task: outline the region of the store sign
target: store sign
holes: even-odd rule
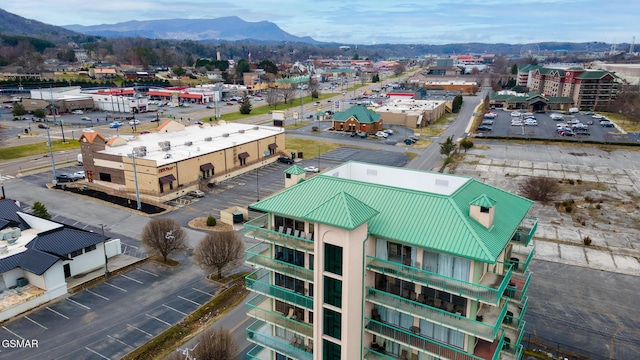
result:
[[[159,167],[158,172],[161,173],[172,170],[175,167],[173,166],[165,166],[167,167],[160,168]]]

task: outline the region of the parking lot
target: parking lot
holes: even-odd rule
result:
[[[0,328],[0,337],[4,339],[36,339],[39,343],[37,348],[13,349],[2,349],[0,359],[34,359],[47,358],[70,359],[112,359],[119,358],[146,342],[180,320],[206,302],[217,292],[219,286],[200,277],[187,283],[175,278],[175,271],[151,261],[137,268],[112,278],[105,282],[56,302],[47,305],[7,323]],[[167,290],[160,294],[149,289],[163,285]],[[166,284],[170,276],[172,285]]]
[[[592,117],[592,115],[584,112],[573,114],[562,114],[562,120],[555,120],[551,118],[552,114],[560,114],[560,112],[555,112],[535,113],[531,115],[536,119],[537,125],[526,125],[524,121],[524,116],[511,116],[512,111],[497,109],[492,111],[497,115],[493,120],[493,123],[485,125],[492,129],[489,131],[477,131],[478,137],[508,137],[534,139],[561,139],[577,141],[591,141],[607,143],[612,142],[636,142],[640,137],[638,134],[622,134],[617,127],[605,127],[600,125],[600,120]],[[577,122],[584,124],[588,129],[586,134],[574,131],[574,136],[564,136],[556,131],[558,126],[564,124],[564,127],[573,130],[573,125]],[[523,125],[512,125],[512,120],[520,119]]]

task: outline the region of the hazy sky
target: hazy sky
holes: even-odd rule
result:
[[[437,44],[471,42],[524,44],[532,42],[547,41],[630,43],[634,35],[640,36],[640,0],[407,0],[245,0],[227,1],[205,0],[126,0],[104,1],[70,0],[25,0],[21,1],[4,1],[0,8],[23,17],[55,25],[79,24],[84,25],[108,24],[133,20],[152,20],[178,18],[214,18],[234,15],[251,22],[270,21],[295,36],[309,36],[320,41],[330,41],[348,44],[403,43]]]

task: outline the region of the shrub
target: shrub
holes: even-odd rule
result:
[[[585,202],[589,203],[593,203],[594,202],[593,198],[589,197],[591,196],[587,196],[584,198]]]
[[[583,241],[584,245],[588,246],[591,245],[592,241],[592,240],[589,236],[585,236],[583,239]]]
[[[209,215],[206,222],[207,226],[215,226],[216,224],[216,220],[213,216]]]
[[[519,190],[522,195],[534,201],[548,202],[554,199],[559,190],[558,183],[553,180],[553,179],[545,177],[528,177],[520,185]]]
[[[572,211],[572,206],[567,206],[566,205],[565,210],[567,213],[571,213]]]
[[[572,179],[569,179],[568,182],[570,185],[574,185],[575,183],[576,182]]]
[[[317,126],[313,126],[311,130],[314,132],[320,131],[319,130],[319,128]]]
[[[601,204],[597,204],[596,206],[596,210],[597,208],[598,210],[602,208]]]

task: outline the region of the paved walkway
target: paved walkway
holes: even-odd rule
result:
[[[108,259],[108,269],[111,274],[119,270],[143,261],[144,259],[139,258],[123,254],[120,254]],[[105,274],[105,269],[102,267],[88,273],[82,274],[79,276],[71,277],[67,279],[67,286],[69,290],[75,287],[92,281],[99,278],[104,278]]]
[[[593,148],[582,148],[534,145],[520,148],[510,146],[508,151],[500,144],[487,143],[484,149],[470,151],[456,170],[456,174],[472,176],[511,192],[517,193],[519,184],[524,176],[540,176],[558,179],[569,179],[603,185],[586,191],[585,196],[601,197],[618,207],[628,205],[627,213],[633,225],[638,212],[635,206],[640,189],[640,157],[636,151],[619,150],[607,152]],[[532,209],[531,215],[538,218],[538,228],[534,239],[536,259],[544,260],[631,275],[640,276],[640,230],[631,226],[621,226],[624,211],[603,215],[611,218],[607,223],[598,218],[587,217],[587,225],[576,224],[570,214],[561,213],[552,205],[545,206],[536,203]],[[582,239],[587,236],[593,240],[591,246],[585,246]]]

